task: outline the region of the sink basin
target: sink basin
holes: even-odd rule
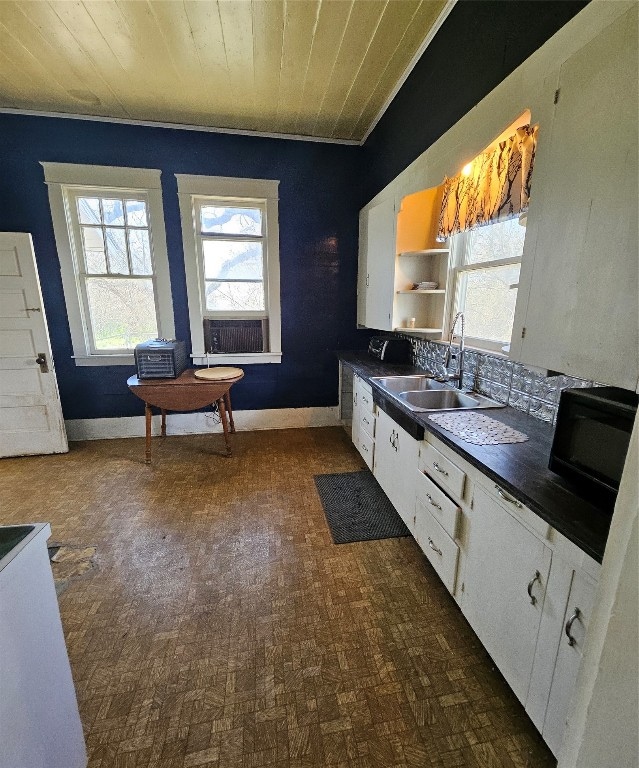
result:
[[[0,526],[0,560],[6,555],[30,533],[34,530],[34,526],[30,525],[17,525],[13,526]]]
[[[425,411],[436,410],[445,410],[465,408],[476,408],[480,406],[479,400],[460,392],[449,389],[441,389],[443,390],[419,391],[409,391],[399,393],[398,397],[409,407],[415,410]]]
[[[416,412],[424,412],[467,409],[501,408],[504,404],[497,402],[475,392],[465,393],[455,388],[449,383],[440,382],[427,375],[409,375],[407,376],[372,377],[371,382],[375,383],[387,394],[400,402],[410,410]]]
[[[431,377],[423,375],[417,375],[415,376],[372,377],[371,381],[375,382],[389,393],[400,393],[410,391],[445,390],[447,388],[445,384],[438,382]]]

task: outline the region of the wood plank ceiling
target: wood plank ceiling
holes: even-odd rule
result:
[[[359,141],[365,136],[416,53],[452,7],[450,0],[165,0],[35,0],[0,0],[0,107],[150,121]]]

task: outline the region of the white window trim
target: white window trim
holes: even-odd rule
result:
[[[144,192],[148,200],[153,246],[158,332],[161,337],[173,338],[175,334],[172,300],[161,188],[161,170],[147,169],[41,162],[48,190],[53,225],[73,348],[73,358],[77,366],[134,365],[134,353],[91,354],[83,313],[77,270],[78,259],[69,231],[65,198],[63,187],[70,186],[115,189]]]
[[[279,250],[278,193],[279,181],[273,180],[176,174],[181,218],[192,348],[192,357],[195,364],[206,365],[212,362],[245,364],[258,363],[280,363],[282,355],[281,348],[281,320]],[[262,199],[266,201],[267,230],[265,239],[267,258],[267,302],[269,337],[269,352],[206,355],[204,343],[202,295],[203,296],[202,276],[197,255],[199,251],[196,239],[193,198],[200,196],[225,197],[234,200],[241,198]]]
[[[461,288],[461,275],[472,271],[522,263],[522,257],[499,259],[467,265],[462,264],[467,245],[468,229],[450,238],[450,256],[449,279],[448,283],[452,288],[447,299],[447,305],[445,309],[445,324],[443,338],[449,338],[453,319],[458,310],[459,304],[459,295]],[[467,348],[481,352],[487,352],[507,357],[505,350],[510,344],[510,339],[498,342],[478,337],[465,336],[465,343]],[[458,326],[456,333],[460,332]]]

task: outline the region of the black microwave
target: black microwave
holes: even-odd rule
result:
[[[566,389],[561,394],[549,466],[552,471],[571,481],[596,502],[611,510],[614,506],[623,470],[639,399],[638,395],[630,391],[612,387],[594,387],[590,388]]]

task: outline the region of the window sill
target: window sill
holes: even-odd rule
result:
[[[76,366],[105,366],[124,365],[131,366],[135,365],[134,353],[128,354],[98,355],[76,356],[72,356]]]
[[[206,355],[201,353],[191,355],[194,365],[242,364],[240,365],[255,364],[260,364],[281,363],[282,353],[264,352],[262,353],[247,353],[227,354],[219,353]]]

